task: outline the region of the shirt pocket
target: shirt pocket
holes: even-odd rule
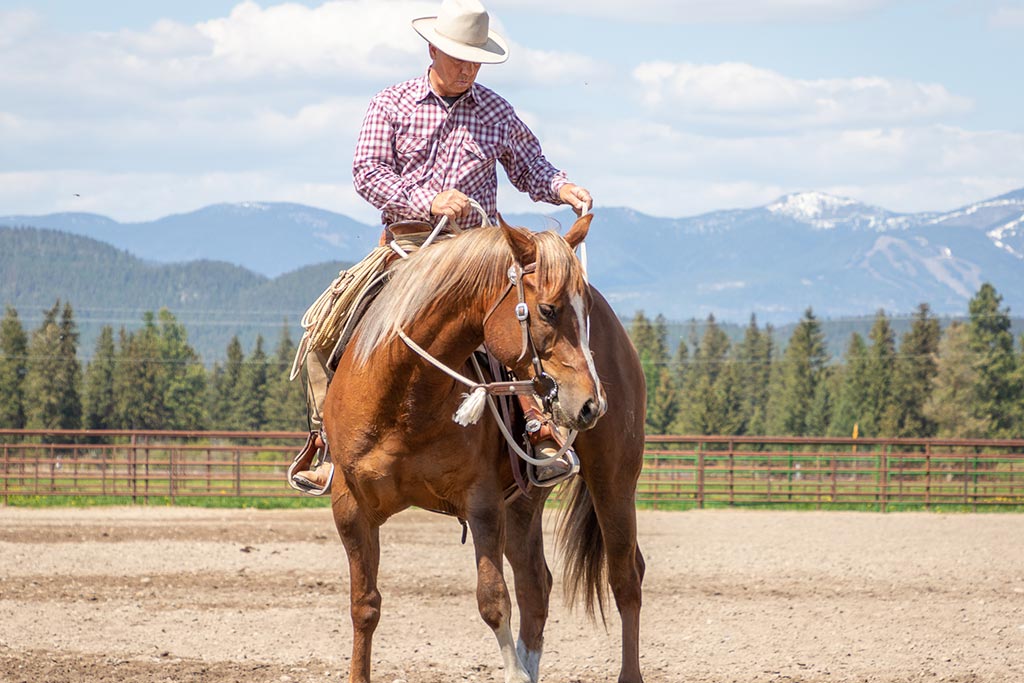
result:
[[[497,145],[484,143],[476,139],[467,136],[462,143],[462,157],[459,164],[459,174],[460,186],[468,183],[475,184],[493,182],[491,178],[495,172],[495,163],[497,156]]]
[[[395,141],[396,165],[400,175],[413,181],[419,181],[425,176],[429,167],[431,146],[431,138],[415,135],[398,135]]]

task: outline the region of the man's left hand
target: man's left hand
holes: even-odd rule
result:
[[[592,207],[593,201],[591,196],[588,190],[584,188],[568,182],[559,189],[559,197],[562,202],[571,206],[577,215],[580,216],[585,212],[589,212]]]

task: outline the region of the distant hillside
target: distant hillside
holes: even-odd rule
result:
[[[59,299],[72,303],[82,336],[81,356],[90,357],[99,331],[103,325],[132,328],[139,326],[144,312],[168,308],[186,325],[191,341],[208,364],[222,359],[231,336],[238,334],[248,352],[259,333],[264,336],[268,351],[275,346],[286,322],[296,341],[300,332],[299,321],[304,311],[345,265],[338,261],[307,266],[272,279],[224,262],[202,261],[180,264],[159,264],[145,261],[97,240],[52,230],[0,227],[0,305],[14,305],[25,327],[31,330],[42,320],[42,312]],[[839,358],[854,330],[866,337],[874,319],[872,314],[835,320],[820,315],[832,357]],[[673,353],[680,339],[700,338],[706,315],[693,322],[674,321],[669,324],[669,343]],[[742,338],[748,315],[740,322],[719,319],[723,329],[734,341]],[[776,337],[781,348],[792,332],[793,324],[776,325]],[[898,336],[909,327],[909,316],[898,316],[891,322]],[[663,311],[653,305],[644,310],[652,318]],[[1018,318],[1014,325],[1019,334],[1024,328]],[[966,304],[956,314],[967,315]],[[762,328],[767,321],[759,317]]]
[[[192,343],[208,363],[221,358],[231,337],[237,333],[250,349],[256,334],[264,334],[269,349],[276,343],[286,320],[296,337],[302,313],[344,265],[339,262],[315,264],[272,279],[231,264],[214,261],[201,261],[179,264],[154,264],[98,241],[61,232],[31,228],[0,228],[0,304],[15,306],[26,328],[34,327],[57,298],[72,303],[82,336],[82,355],[90,356],[97,334],[103,325],[135,327],[141,323],[143,312],[169,308],[187,327]]]
[[[591,278],[624,317],[643,310],[677,320],[702,319],[712,312],[720,320],[743,324],[752,312],[762,321],[782,325],[796,322],[809,305],[822,318],[869,316],[881,307],[891,314],[909,314],[924,301],[941,315],[963,315],[968,301],[984,281],[992,282],[1014,314],[1024,312],[1024,189],[947,212],[904,214],[815,191],[788,195],[762,207],[714,212],[688,218],[658,218],[624,208],[597,207],[588,242]],[[322,261],[357,261],[375,245],[380,229],[325,210],[293,204],[253,203],[218,205],[145,223],[118,223],[106,217],[81,214],[0,217],[0,225],[24,225],[61,230],[105,241],[149,261],[188,262],[198,259],[232,264],[272,278]],[[557,221],[565,230],[575,217],[565,208],[550,216],[536,213],[505,216],[512,223],[543,230]],[[179,296],[204,296],[181,283]],[[248,287],[232,281],[228,289]]]

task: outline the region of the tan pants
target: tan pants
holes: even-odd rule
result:
[[[327,364],[329,352],[325,350],[314,350],[307,353],[305,363],[307,378],[306,390],[307,394],[307,403],[310,414],[311,430],[318,431],[322,428],[322,412],[328,387],[328,375]]]

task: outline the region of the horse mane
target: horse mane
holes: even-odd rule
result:
[[[486,293],[496,298],[508,282],[508,270],[513,262],[513,252],[499,227],[485,227],[470,230],[416,252],[392,266],[392,276],[358,325],[354,349],[356,365],[364,365],[376,349],[389,343],[397,337],[398,330],[407,326],[443,301],[452,311],[459,311]],[[556,299],[567,291],[583,293],[586,287],[580,264],[562,237],[556,232],[549,231],[542,233],[531,233],[537,252],[539,290],[543,298]]]

